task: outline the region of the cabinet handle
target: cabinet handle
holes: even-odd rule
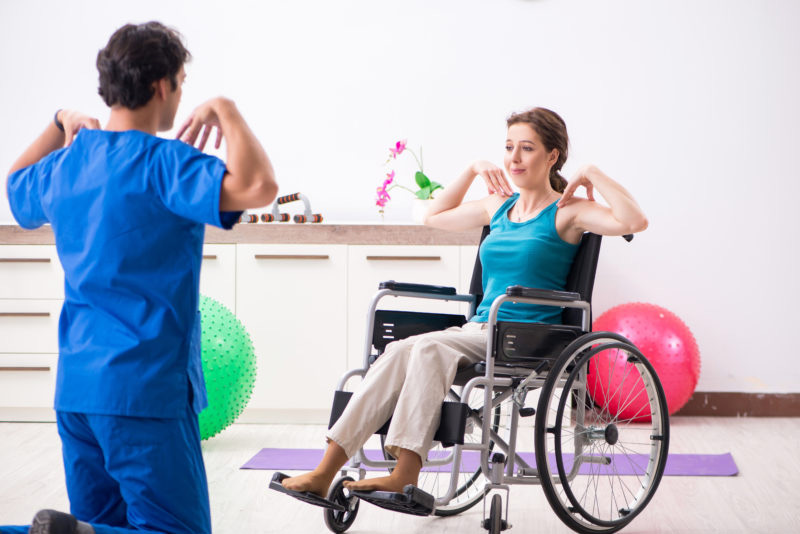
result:
[[[308,255],[274,254],[256,254],[254,259],[261,260],[277,259],[290,260],[325,260],[329,259],[329,255]]]
[[[441,261],[441,256],[366,256],[367,261],[393,261],[397,260],[406,261]]]
[[[22,366],[17,367],[0,367],[0,371],[43,371],[47,372],[52,369],[49,367],[42,367]]]
[[[203,254],[202,259],[207,260],[215,260],[217,259],[217,255],[213,255],[209,254],[210,255],[204,255]]]
[[[52,259],[48,258],[0,258],[0,263],[50,263]]]
[[[49,317],[51,314],[48,312],[0,312],[0,317]]]

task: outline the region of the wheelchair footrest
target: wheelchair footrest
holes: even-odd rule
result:
[[[355,491],[351,493],[360,499],[380,507],[394,511],[413,515],[424,516],[430,515],[433,511],[435,498],[426,492],[412,485],[406,485],[401,492],[373,491],[369,492]]]
[[[342,512],[346,509],[341,505],[315,494],[311,492],[303,492],[287,489],[282,485],[282,481],[290,476],[280,472],[275,472],[270,483],[269,488],[289,495],[300,500],[310,504]]]

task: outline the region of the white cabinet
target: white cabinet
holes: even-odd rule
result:
[[[432,284],[459,288],[460,255],[458,246],[408,246],[366,245],[348,247],[349,264],[348,271],[349,290],[348,301],[348,369],[362,367],[365,345],[367,313],[371,299],[378,290],[379,283],[390,279],[399,282]],[[379,309],[422,311],[445,313],[462,313],[460,303],[397,297],[384,297],[379,304]]]
[[[0,420],[26,420],[34,409],[38,414],[33,419],[54,421],[53,405],[58,354],[12,353],[0,353]]]
[[[0,420],[26,420],[55,421],[53,406],[58,346],[58,320],[63,300],[63,274],[54,245],[0,245]]]
[[[228,308],[231,312],[236,313],[236,244],[206,244],[203,249],[203,256],[200,280],[200,293],[220,302]]]
[[[322,422],[327,420],[336,383],[346,369],[347,323],[347,245],[237,245],[237,285],[236,292],[237,314],[252,337],[257,357],[257,377],[254,391],[242,421]]]
[[[218,300],[237,315],[253,339],[257,360],[257,378],[253,394],[241,422],[327,422],[333,391],[343,372],[362,365],[367,309],[382,280],[455,286],[459,293],[467,293],[477,247],[461,246],[345,245],[205,244],[200,281],[200,293]],[[63,300],[63,275],[54,245],[0,245],[0,420],[54,420],[52,408],[57,361],[58,320]],[[381,301],[380,308],[459,313],[466,313],[465,303],[387,297]]]
[[[0,245],[0,299],[64,299],[64,286],[63,273],[54,245]]]
[[[58,353],[58,322],[63,300],[39,299],[0,299],[0,353]]]

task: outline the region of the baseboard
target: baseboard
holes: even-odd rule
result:
[[[769,393],[717,392],[695,392],[684,407],[679,410],[676,415],[685,416],[726,416],[733,417],[737,416],[748,417],[800,417],[800,393],[783,393],[779,394]]]
[[[55,422],[57,416],[53,408],[41,408],[19,407],[14,408],[4,407],[0,407],[0,422]]]

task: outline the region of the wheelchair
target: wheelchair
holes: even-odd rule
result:
[[[602,236],[586,233],[582,239],[568,276],[565,292],[513,286],[492,303],[488,324],[489,333],[485,361],[460,369],[442,407],[442,418],[431,450],[424,462],[417,486],[406,486],[402,493],[347,491],[342,482],[366,477],[366,468],[391,469],[396,463],[384,450],[382,459],[368,458],[362,449],[342,468],[341,477],[333,482],[327,499],[307,499],[324,507],[324,522],[332,532],[344,532],[353,524],[362,500],[387,509],[415,515],[457,515],[483,501],[483,528],[494,534],[509,528],[508,503],[512,484],[541,485],[550,506],[566,525],[580,533],[612,533],[624,527],[638,515],[652,499],[663,474],[669,447],[668,409],[663,390],[652,365],[630,341],[615,332],[591,332],[591,298]],[[329,427],[338,419],[351,394],[344,389],[352,377],[362,377],[391,341],[466,323],[464,315],[377,309],[381,299],[392,296],[467,302],[472,316],[482,298],[481,265],[477,257],[469,295],[457,294],[455,288],[388,281],[381,284],[369,307],[363,368],[348,371],[338,382]],[[499,308],[505,302],[558,306],[563,308],[561,325],[496,321]],[[521,419],[534,417],[532,436],[520,433]],[[269,487],[282,491],[282,473],[276,473]],[[390,420],[379,431],[382,446]],[[605,366],[595,365],[598,358],[610,363]],[[481,241],[489,234],[485,226]]]

